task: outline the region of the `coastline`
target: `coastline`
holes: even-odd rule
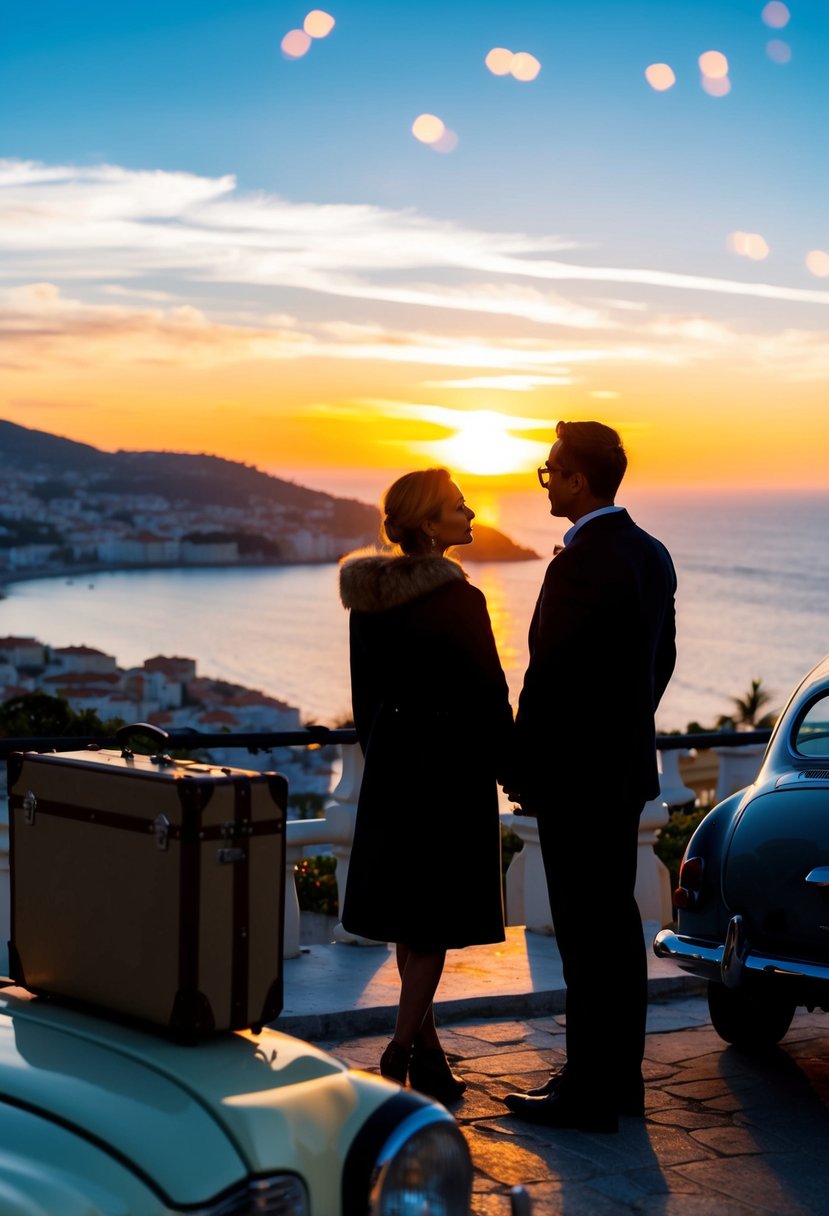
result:
[[[0,571],[0,599],[4,594],[3,588],[16,584],[46,579],[63,579],[69,581],[101,574],[140,571],[187,570],[271,569],[329,565],[337,563],[333,559],[301,560],[288,561],[263,559],[229,563],[221,562],[206,562],[102,563],[65,566],[59,569],[52,565],[44,567],[28,567],[24,570],[14,572]]]
[[[340,558],[298,559],[277,559],[261,558],[228,562],[127,562],[85,563],[76,565],[28,567],[14,572],[0,571],[0,599],[4,598],[4,588],[20,583],[47,579],[73,580],[102,574],[141,571],[271,569],[330,566],[338,564]],[[521,547],[510,541],[512,555],[465,555],[468,564],[505,563],[539,560],[540,555],[531,550]]]

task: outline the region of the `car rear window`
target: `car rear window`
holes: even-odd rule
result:
[[[803,756],[818,757],[829,757],[829,694],[814,702],[799,721],[796,730],[794,740],[794,749]]]

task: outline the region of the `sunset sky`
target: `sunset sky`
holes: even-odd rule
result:
[[[104,447],[211,452],[337,492],[437,460],[465,473],[505,476],[516,488],[545,457],[555,419],[596,417],[620,427],[641,484],[825,488],[829,440],[829,161],[825,146],[829,105],[829,4],[824,0],[650,0],[338,2],[317,10],[282,0],[123,0],[119,3],[7,0],[2,33],[0,180],[0,417]]]

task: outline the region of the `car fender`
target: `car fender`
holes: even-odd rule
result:
[[[735,827],[749,795],[748,788],[732,794],[713,808],[700,823],[689,840],[682,862],[691,857],[700,857],[703,862],[702,882],[698,896],[693,905],[678,910],[677,918],[678,932],[692,936],[716,939],[720,942],[724,941],[729,915],[723,898],[722,883],[723,862]]]
[[[46,1117],[10,1104],[0,1098],[0,1211],[5,1216],[105,1216],[124,1216],[139,1212],[144,1216],[164,1216],[171,1211],[149,1185],[144,1184],[134,1171],[118,1162],[112,1154]]]

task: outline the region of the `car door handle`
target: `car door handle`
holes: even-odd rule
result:
[[[805,882],[811,884],[821,887],[829,887],[829,866],[815,868],[805,876]]]

